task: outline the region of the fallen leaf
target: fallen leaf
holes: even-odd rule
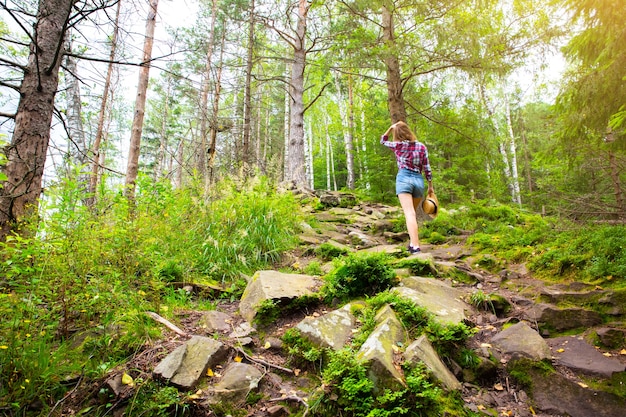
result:
[[[264,346],[265,349],[269,349],[271,346],[270,342],[269,341],[265,343]]]
[[[536,414],[532,406],[530,406],[529,409],[532,414],[532,415],[536,415]]]
[[[294,374],[295,376],[299,376],[299,375],[301,371],[300,369],[294,369]]]
[[[242,362],[242,357],[238,356],[236,356],[235,358],[234,356],[234,361],[239,363]]]
[[[563,353],[565,350],[562,348],[561,348],[556,351],[559,353]]]
[[[603,353],[603,356],[607,357],[611,357],[614,355],[610,354],[612,353],[607,352]]]
[[[201,389],[200,389],[195,392],[195,393],[190,395],[189,398],[190,399],[195,400],[200,398],[203,392]]]
[[[626,349],[622,349],[620,352],[620,355],[626,355]]]
[[[501,383],[497,383],[494,385],[494,389],[498,390],[499,391],[503,391],[504,389],[504,388]]]
[[[214,373],[211,368],[208,368],[206,374],[209,377],[213,377],[214,375]]]
[[[584,388],[588,388],[588,385],[584,383],[580,382],[578,382],[578,385]]]
[[[132,377],[125,372],[124,372],[122,376],[122,380],[121,380],[123,385],[127,385],[131,387],[135,386],[134,385],[134,381]]]
[[[479,405],[476,407],[480,410],[484,410],[487,408],[483,405]]]
[[[492,345],[488,343],[481,343],[480,347],[481,346],[483,348],[492,348]]]

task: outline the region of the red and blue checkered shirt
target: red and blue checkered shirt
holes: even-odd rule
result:
[[[432,173],[429,162],[427,149],[425,145],[417,141],[413,142],[406,141],[400,142],[389,141],[388,136],[384,135],[381,138],[380,143],[392,149],[396,156],[397,164],[399,169],[405,168],[416,172],[423,173],[427,181],[432,181]]]

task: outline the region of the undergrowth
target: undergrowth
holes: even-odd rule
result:
[[[83,184],[69,179],[48,188],[39,213],[41,221],[24,227],[21,234],[9,236],[0,246],[0,408],[10,413],[23,412],[27,415],[45,414],[70,388],[65,382],[81,376],[100,377],[160,336],[159,327],[144,312],[153,311],[175,322],[177,309],[212,309],[211,303],[191,299],[186,292],[170,284],[174,282],[219,284],[223,288],[225,296],[238,297],[243,287],[241,276],[272,265],[284,251],[295,246],[295,225],[300,224],[300,210],[292,195],[276,193],[271,185],[262,179],[243,184],[229,181],[216,185],[211,196],[204,196],[203,188],[193,186],[176,190],[167,183],[152,183],[149,178],[139,180],[134,207],[120,193],[102,190],[98,191],[96,207],[89,209],[84,202],[86,197]],[[144,406],[133,404],[139,416]],[[157,390],[155,398],[162,396]]]

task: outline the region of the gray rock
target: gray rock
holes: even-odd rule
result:
[[[212,367],[224,360],[228,352],[227,347],[220,342],[213,339],[201,336],[193,336],[192,338],[177,348],[159,363],[153,372],[158,377],[168,380],[172,384],[182,389],[190,389],[194,387],[205,373],[209,367]]]
[[[442,382],[443,386],[450,390],[460,390],[462,387],[460,383],[457,379],[441,360],[440,358],[425,335],[423,335],[408,346],[404,354],[406,362],[413,364],[417,363],[419,361],[423,362],[427,368],[431,370],[436,379]]]
[[[237,362],[232,362],[224,371],[222,376],[219,381],[209,392],[209,397],[206,401],[210,404],[214,404],[226,402],[234,404],[239,404],[243,403],[250,392],[257,389],[259,383],[263,376],[262,372],[254,366],[248,364]]]
[[[611,417],[624,416],[626,408],[626,399],[609,393],[585,388],[556,373],[548,374],[536,371],[532,375],[532,396],[536,411],[559,415],[566,415],[572,417]]]
[[[599,339],[601,344],[607,347],[612,348],[618,348],[624,345],[626,341],[626,331],[621,329],[609,328],[601,328],[596,330],[596,333]]]
[[[523,322],[519,322],[495,335],[491,341],[492,345],[504,356],[508,358],[515,359],[527,358],[535,361],[539,361],[550,358],[551,354],[549,346],[543,338],[533,329]]]
[[[552,355],[557,364],[565,366],[578,373],[598,377],[611,378],[614,373],[622,372],[626,371],[626,366],[616,359],[605,356],[581,337],[561,337],[546,340],[552,351]]]
[[[594,311],[581,308],[572,308],[560,309],[552,305],[546,304],[537,304],[526,310],[523,318],[531,322],[537,322],[540,329],[555,330],[560,332],[575,329],[592,327],[602,323],[602,318],[600,314]]]
[[[229,338],[234,339],[247,337],[256,333],[256,329],[248,322],[243,322],[233,329],[233,330],[228,336]]]
[[[374,386],[374,391],[380,393],[384,388],[397,389],[401,389],[405,385],[402,373],[394,366],[394,352],[405,342],[404,331],[402,325],[389,306],[381,308],[377,315],[376,322],[379,323],[357,353],[357,359],[368,366],[368,375]]]
[[[467,317],[466,313],[473,312],[474,308],[462,300],[464,293],[438,280],[434,279],[413,277],[403,279],[400,286],[392,289],[400,296],[406,298],[412,301],[417,305],[425,308],[434,314],[436,320],[443,324],[459,324],[465,321]]]
[[[300,322],[296,327],[300,332],[302,336],[318,347],[331,348],[335,350],[340,350],[351,338],[356,319],[351,312],[352,304],[347,304],[341,308],[318,317],[307,317]]]
[[[274,301],[297,298],[306,295],[312,295],[320,287],[322,283],[318,277],[306,275],[292,274],[287,274],[275,271],[258,271],[247,286],[241,298],[239,309],[241,314],[248,322],[252,322],[256,315],[258,307],[266,300],[274,300]]]
[[[232,318],[228,314],[213,310],[204,312],[198,322],[198,326],[205,330],[207,334],[212,334],[217,332],[222,333],[226,333],[232,330],[233,327],[232,322]]]

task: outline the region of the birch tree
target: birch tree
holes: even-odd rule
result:
[[[66,110],[68,137],[68,156],[69,162],[73,165],[81,165],[87,162],[87,152],[86,137],[82,120],[82,101],[80,85],[80,81],[78,77],[78,72],[77,59],[68,53],[64,58],[67,110]],[[66,39],[66,50],[72,53],[72,44],[71,39]]]

